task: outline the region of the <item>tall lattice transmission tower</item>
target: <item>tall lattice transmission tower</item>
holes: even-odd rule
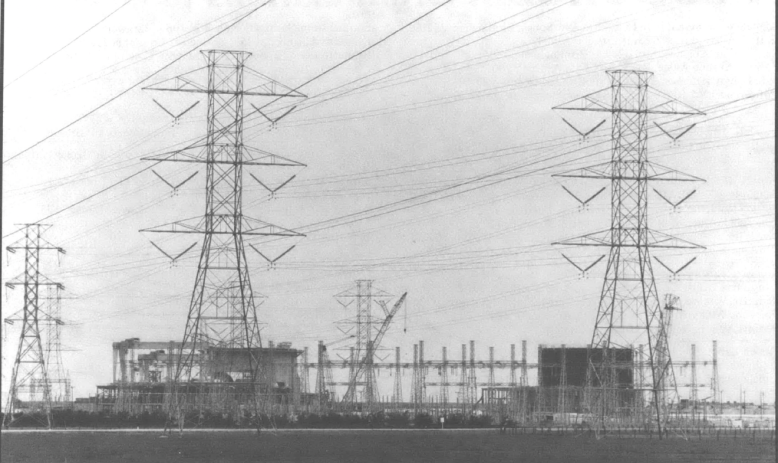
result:
[[[703,180],[657,164],[648,160],[649,116],[696,116],[705,114],[684,104],[664,93],[649,87],[651,72],[628,70],[606,71],[612,81],[609,87],[555,107],[559,110],[611,112],[611,161],[555,176],[573,178],[605,179],[611,181],[611,224],[605,230],[566,240],[555,244],[586,246],[603,246],[609,248],[608,262],[591,342],[590,379],[595,387],[588,387],[587,406],[604,426],[606,417],[614,415],[619,407],[615,395],[621,385],[620,362],[610,350],[625,349],[642,344],[648,347],[648,381],[658,427],[667,419],[667,405],[677,400],[677,390],[672,381],[672,364],[660,304],[650,258],[650,250],[658,248],[697,249],[703,247],[650,229],[648,223],[648,181],[699,181]],[[664,133],[668,133],[666,128],[657,125]]]
[[[207,132],[203,139],[183,149],[147,158],[151,161],[206,164],[205,209],[203,216],[179,221],[140,231],[155,232],[201,234],[203,240],[181,348],[178,352],[172,384],[177,385],[195,379],[200,386],[199,399],[189,402],[189,408],[218,407],[224,400],[217,397],[205,398],[204,393],[214,392],[218,397],[221,383],[232,381],[250,385],[250,395],[257,401],[255,383],[260,382],[259,357],[261,342],[257,316],[257,295],[252,286],[243,238],[262,237],[298,237],[302,234],[243,215],[243,182],[247,170],[271,167],[305,167],[301,163],[261,150],[244,145],[244,97],[292,97],[301,98],[306,96],[244,66],[251,54],[243,51],[203,50],[207,82],[199,84],[197,74],[202,68],[150,86],[146,90],[177,92],[206,95],[207,103]],[[172,405],[180,412],[185,398],[177,392],[182,388],[173,385]]]
[[[11,316],[6,320],[12,323],[16,321],[21,321],[21,331],[9,389],[8,399],[3,420],[3,426],[7,427],[11,425],[17,412],[21,411],[40,412],[45,415],[46,425],[50,428],[52,424],[51,385],[45,347],[41,335],[40,320],[46,316],[41,309],[40,288],[50,286],[64,289],[63,284],[52,281],[40,272],[41,251],[52,250],[64,255],[64,249],[54,245],[42,238],[43,234],[51,225],[27,224],[24,228],[24,236],[6,248],[11,254],[19,250],[25,250],[25,268],[22,274],[5,283],[10,289],[21,285],[24,289],[24,301],[21,317]]]

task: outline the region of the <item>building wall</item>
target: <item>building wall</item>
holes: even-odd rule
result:
[[[603,354],[601,349],[575,348],[565,348],[566,386],[585,387],[588,365],[588,355],[592,355],[592,361],[596,364],[601,362]],[[539,346],[539,385],[546,387],[555,387],[561,385],[562,367],[562,348]],[[634,352],[630,349],[611,349],[616,367],[617,387],[630,388],[634,385]],[[595,378],[593,382],[595,386],[599,384]]]

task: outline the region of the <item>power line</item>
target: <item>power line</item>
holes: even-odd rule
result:
[[[504,31],[519,25],[553,11],[573,2],[575,0],[570,0],[565,3],[561,4],[515,23],[493,32],[467,43],[461,45],[453,49],[432,57],[408,67],[397,71],[374,81],[345,91],[337,95],[317,102],[309,106],[310,107],[329,101],[333,99],[342,97],[350,93],[385,80],[396,75],[407,71],[454,52]],[[547,1],[529,8],[519,13],[520,14],[548,3],[553,0],[547,0]]]
[[[7,163],[32,149],[79,122],[122,96],[145,82],[177,62],[190,53],[196,50],[241,22],[255,12],[272,2],[274,0],[267,0],[267,1],[236,20],[205,40],[146,77],[88,112],[70,123],[47,136],[29,147],[14,155],[8,159],[3,161],[3,165]]]
[[[452,1],[453,0],[447,0],[398,29],[376,42],[365,48],[357,53],[352,55],[344,60],[324,71],[288,92],[286,95],[277,98],[259,108],[262,109],[284,97],[292,94],[301,88],[320,78],[348,62],[356,58],[389,39],[395,35],[419,21]]]
[[[12,81],[7,84],[3,87],[4,89],[8,87],[12,84],[20,79],[29,73],[69,46],[99,25],[132,1],[133,0],[128,0],[120,6],[88,29],[44,59],[17,77]]]
[[[62,128],[8,159],[3,161],[4,164],[14,159],[80,121],[159,73],[193,51],[229,29],[272,1],[269,0],[249,12],[192,49],[181,55],[171,62],[124,91]],[[364,49],[324,71],[289,92],[290,94],[321,77],[380,44],[434,12],[452,1],[447,0],[441,4]],[[150,169],[160,162],[151,165],[79,201],[48,216],[40,221],[46,220],[113,188]],[[240,117],[241,122],[246,117]]]
[[[213,20],[209,20],[207,24],[201,25],[158,45],[107,66],[99,70],[85,76],[76,79],[68,83],[68,87],[53,95],[69,92],[71,90],[127,68],[128,67],[146,60],[175,47],[204,35],[213,30],[219,29],[222,25],[220,21],[240,11],[250,8],[252,4],[257,4],[261,1],[253,1]],[[208,28],[188,38],[184,38],[199,30],[208,27]],[[134,59],[144,55],[148,55],[136,60]],[[222,22],[228,23],[229,19]],[[165,48],[162,48],[170,44],[173,44]],[[154,50],[161,48],[158,52]]]

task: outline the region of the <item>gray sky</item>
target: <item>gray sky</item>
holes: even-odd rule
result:
[[[659,135],[649,142],[649,159],[708,180],[676,211],[651,191],[650,227],[707,246],[706,251],[654,253],[673,268],[697,257],[675,282],[655,263],[658,291],[680,295],[683,309],[673,320],[671,350],[676,360],[689,360],[691,343],[697,343],[698,358],[710,360],[711,340],[719,340],[720,377],[725,400],[736,400],[741,385],[756,402],[760,390],[774,397],[775,370],[774,211],[774,3],[769,1],[493,1],[455,0],[394,37],[300,90],[312,98],[347,83],[343,90],[375,82],[338,99],[311,98],[270,132],[255,116],[246,120],[245,143],[308,164],[272,201],[254,181],[246,181],[244,214],[295,229],[432,191],[501,169],[516,167],[514,179],[433,201],[374,217],[309,233],[304,240],[256,244],[272,254],[294,243],[298,246],[272,270],[250,250],[253,288],[268,297],[260,311],[264,340],[291,341],[296,348],[341,339],[334,322],[349,315],[331,297],[363,278],[396,295],[409,291],[407,313],[400,313],[382,344],[400,347],[409,361],[413,343],[424,339],[428,358],[439,358],[442,345],[456,358],[461,344],[474,339],[482,359],[494,345],[497,358],[508,359],[510,344],[528,340],[532,362],[538,344],[582,346],[590,341],[604,269],[604,260],[583,280],[550,242],[608,228],[609,204],[607,190],[583,212],[560,185],[586,198],[607,183],[551,178],[551,174],[608,160],[608,123],[581,144],[561,116],[582,128],[595,126],[601,117],[558,113],[550,107],[608,86],[607,69],[642,69],[656,73],[649,84],[698,109],[714,108],[676,145]],[[204,169],[175,196],[150,170],[53,218],[47,239],[68,249],[59,266],[53,254],[45,257],[43,273],[66,285],[70,299],[63,302],[65,360],[78,397],[111,380],[111,342],[135,336],[147,340],[181,340],[198,253],[192,250],[173,269],[148,239],[176,254],[197,238],[146,236],[137,230],[202,214]],[[40,66],[14,80],[123,4],[125,0],[59,2],[11,2],[6,5],[3,156],[6,160],[169,63],[260,2],[134,0]],[[198,97],[146,92],[137,87],[89,117],[3,166],[3,236],[18,223],[37,221],[148,166],[140,157],[183,145],[205,132],[205,100],[175,125],[151,98],[181,112]],[[247,66],[294,88],[431,9],[438,1],[275,1],[201,48],[243,50],[254,53]],[[194,51],[148,82],[157,82],[203,66],[204,59]],[[11,328],[3,333],[3,393],[7,387],[19,332]],[[199,169],[170,164],[154,169],[176,184]],[[3,317],[21,309],[22,289],[4,289]],[[564,253],[581,263],[592,262],[605,250],[565,248]],[[670,199],[679,200],[696,186],[652,184]],[[17,253],[3,264],[4,280],[22,271],[23,258]],[[349,82],[410,58],[414,59],[355,84]],[[710,369],[702,368],[700,382],[709,384]]]

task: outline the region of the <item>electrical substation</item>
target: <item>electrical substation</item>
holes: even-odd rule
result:
[[[113,343],[113,379],[99,387],[89,407],[96,411],[115,413],[165,412],[178,421],[194,411],[241,417],[260,414],[412,412],[444,417],[452,413],[487,415],[495,422],[578,424],[586,422],[600,426],[670,426],[674,421],[697,422],[703,407],[697,400],[700,388],[710,389],[710,398],[719,397],[716,343],[708,360],[674,361],[669,350],[670,321],[679,300],[670,294],[661,303],[648,250],[655,247],[693,249],[701,247],[648,228],[648,184],[655,181],[698,181],[702,180],[648,161],[648,129],[650,115],[696,116],[704,114],[649,87],[650,72],[610,70],[611,86],[553,109],[611,113],[611,160],[557,176],[611,181],[612,226],[606,230],[557,243],[561,245],[600,246],[608,249],[607,269],[590,346],[538,346],[531,362],[525,340],[518,359],[515,344],[509,346],[510,357],[495,357],[495,346],[478,351],[474,340],[461,344],[461,359],[442,349],[439,357],[426,350],[423,339],[413,346],[413,363],[400,361],[401,346],[382,346],[382,340],[408,293],[397,297],[374,286],[372,280],[357,280],[352,288],[335,295],[339,304],[355,313],[343,323],[353,343],[339,359],[328,350],[326,341],[296,349],[293,340],[276,343],[261,340],[244,239],[248,236],[294,237],[302,234],[242,215],[244,169],[251,166],[294,167],[302,164],[243,144],[243,123],[247,98],[306,98],[302,93],[266,78],[246,65],[250,52],[213,50],[202,52],[207,64],[201,83],[190,73],[145,88],[149,91],[191,92],[207,94],[207,132],[200,142],[182,150],[147,158],[151,162],[186,162],[206,165],[205,216],[142,230],[151,233],[195,233],[202,236],[198,269],[182,341],[129,339]],[[40,226],[28,226],[25,241],[14,248],[27,251],[25,287],[24,327],[11,396],[6,408],[6,418],[28,407],[42,409],[50,417],[52,407],[66,399],[52,392],[61,375],[61,364],[43,360],[57,357],[56,347],[44,351],[38,325],[57,318],[41,310],[37,289],[45,284],[63,289],[37,272],[40,249],[65,250],[40,245]],[[690,384],[677,384],[676,369],[691,366]],[[392,390],[381,390],[376,377],[381,373],[394,377]],[[17,375],[17,369],[31,362],[32,373]],[[394,360],[379,357],[380,350],[394,350]],[[682,402],[679,387],[689,391],[689,399]]]
[[[475,417],[494,426],[593,430],[599,434],[618,429],[684,433],[691,429],[733,426],[732,414],[724,409],[719,354],[729,346],[715,339],[683,347],[673,336],[679,325],[695,322],[680,316],[688,295],[662,286],[665,270],[677,280],[707,247],[656,228],[650,212],[657,207],[677,209],[694,195],[705,195],[704,179],[657,162],[651,155],[655,145],[691,138],[711,113],[720,118],[720,106],[698,109],[653,86],[654,73],[635,67],[600,69],[589,80],[589,88],[558,95],[559,101],[546,101],[546,108],[583,152],[592,137],[601,137],[605,151],[531,171],[556,184],[558,196],[585,211],[594,203],[606,204],[609,223],[585,222],[591,233],[532,244],[515,233],[515,248],[488,250],[494,253],[529,252],[517,246],[548,246],[567,276],[591,277],[598,282],[597,300],[573,300],[577,311],[590,314],[591,323],[572,332],[560,323],[558,332],[534,332],[513,321],[526,315],[518,309],[499,340],[478,329],[478,307],[470,321],[473,334],[464,340],[447,336],[445,314],[438,316],[434,340],[402,335],[409,304],[428,305],[436,294],[420,294],[373,270],[380,266],[371,260],[347,265],[360,271],[359,277],[342,280],[317,309],[347,314],[336,322],[315,320],[317,332],[276,335],[264,314],[266,296],[285,308],[284,295],[258,276],[259,270],[274,270],[305,251],[300,244],[324,228],[277,225],[248,213],[257,191],[283,206],[284,192],[303,180],[307,158],[253,146],[246,121],[257,118],[269,131],[283,125],[318,97],[303,86],[280,82],[263,74],[262,59],[248,50],[199,48],[159,77],[137,86],[151,107],[168,115],[175,126],[195,114],[205,114],[205,124],[184,148],[160,149],[142,157],[145,175],[177,194],[185,187],[204,182],[188,199],[202,214],[183,218],[174,207],[166,211],[170,219],[150,227],[142,215],[125,232],[143,235],[155,257],[169,263],[168,275],[187,282],[187,297],[175,315],[179,328],[166,333],[138,326],[136,332],[88,350],[102,352],[111,371],[88,396],[75,398],[61,339],[67,336],[67,271],[60,278],[49,264],[67,251],[43,237],[58,221],[23,224],[7,249],[10,266],[24,266],[20,276],[4,280],[14,299],[5,303],[22,307],[4,318],[6,330],[14,330],[13,372],[6,390],[3,425],[7,429],[29,414],[44,417],[41,427],[56,428],[55,412],[68,408],[108,416],[164,415],[167,429],[201,428],[208,417],[218,416],[238,427],[263,427],[260,417],[315,415],[428,417],[441,428],[451,417]],[[430,181],[421,194],[388,204],[390,213],[456,189]],[[511,167],[470,179],[461,185],[484,187],[519,177]],[[379,206],[330,220],[345,224],[385,209]],[[569,182],[588,182],[592,193],[583,195]],[[193,280],[175,265],[190,258]],[[169,100],[183,96],[202,100],[170,105]],[[670,253],[685,264],[671,266],[663,253]],[[775,427],[774,417],[752,426]],[[174,252],[173,237],[188,241]],[[285,307],[290,327],[298,315]],[[163,167],[179,168],[175,181]],[[676,83],[669,93],[689,94]],[[597,254],[575,257],[575,249]],[[295,221],[290,206],[283,220]],[[676,197],[664,189],[683,188]],[[409,252],[432,252],[409,245]],[[436,259],[468,259],[430,254]],[[582,124],[577,117],[595,117]]]

